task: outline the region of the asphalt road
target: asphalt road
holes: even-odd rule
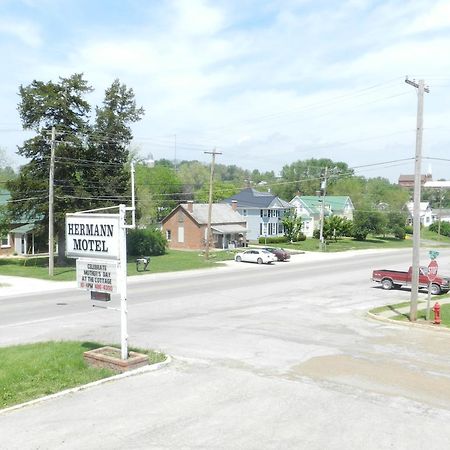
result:
[[[449,334],[371,321],[365,311],[376,306],[410,299],[408,291],[383,291],[370,282],[372,268],[407,269],[412,251],[397,251],[295,256],[290,262],[266,266],[232,263],[221,269],[131,278],[128,285],[130,345],[159,349],[173,356],[173,363],[160,370],[125,378],[17,410],[0,414],[1,448],[12,449],[120,449],[216,449],[385,449],[448,448],[450,441],[450,383]],[[120,338],[120,316],[116,311],[93,308],[86,293],[72,289],[61,291],[0,298],[0,345],[52,339],[73,339],[118,342]],[[439,260],[442,273],[450,271],[450,252],[442,249]],[[421,260],[428,261],[424,250]]]

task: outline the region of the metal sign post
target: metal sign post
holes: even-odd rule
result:
[[[126,232],[127,228],[125,220],[126,210],[125,205],[121,204],[119,208],[120,226],[121,230],[120,235],[120,260],[119,279],[121,306],[120,308],[121,312],[121,356],[122,360],[126,360],[128,357],[128,341],[127,318],[127,266],[126,243]]]
[[[427,278],[428,276],[428,290],[427,301],[426,318],[427,322],[429,320],[430,312],[431,290],[432,283],[435,279],[437,275],[438,269],[438,264],[436,260],[432,259],[429,264],[428,267]]]

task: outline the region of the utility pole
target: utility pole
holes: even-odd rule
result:
[[[177,136],[178,135],[174,134],[174,166],[175,174],[177,171]]]
[[[320,191],[322,199],[321,201],[320,220],[320,251],[324,251],[325,247],[324,242],[323,229],[324,225],[325,207],[325,201],[327,182],[328,171],[328,167],[325,167],[325,169],[323,178],[323,180],[321,176],[321,184]]]
[[[52,126],[51,135],[51,155],[50,159],[49,182],[49,222],[48,226],[49,232],[48,242],[49,250],[49,276],[54,276],[54,209],[54,169],[55,155],[56,135],[56,131],[54,126]]]
[[[206,154],[211,154],[212,156],[210,175],[209,197],[208,212],[207,235],[206,239],[205,258],[209,260],[209,250],[212,238],[211,234],[211,224],[212,208],[213,186],[213,180],[215,160],[215,155],[220,155],[223,153],[217,152],[215,148],[212,152],[203,152]]]
[[[422,149],[423,123],[423,112],[424,92],[430,93],[428,87],[425,87],[424,80],[420,80],[417,84],[415,80],[411,81],[406,77],[405,82],[411,85],[417,89],[418,100],[417,113],[416,143],[415,158],[414,189],[413,224],[413,244],[412,267],[411,293],[410,302],[410,321],[415,321],[417,317],[417,307],[419,279],[420,235],[420,211],[421,189],[421,171]]]

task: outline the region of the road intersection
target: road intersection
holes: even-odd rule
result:
[[[298,255],[289,262],[263,266],[230,262],[225,268],[187,273],[148,275],[129,281],[129,332],[132,345],[155,348],[173,356],[171,364],[157,371],[124,378],[14,411],[0,414],[0,431],[4,448],[151,448],[177,449],[182,448],[385,449],[445,448],[450,440],[450,431],[446,425],[450,419],[450,364],[447,352],[449,335],[374,321],[367,318],[367,311],[375,306],[409,300],[409,291],[384,291],[370,283],[371,270],[376,267],[402,268],[407,266],[411,251],[395,250],[386,252],[372,251],[343,254]],[[68,289],[0,297],[0,331],[2,345],[52,339],[74,339],[113,342],[118,340],[118,319],[113,312],[93,309],[82,292]],[[440,268],[450,267],[450,256],[443,250]]]

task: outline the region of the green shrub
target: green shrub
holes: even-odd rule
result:
[[[405,226],[405,233],[409,235],[412,235],[413,233],[413,226],[409,225]]]
[[[284,243],[288,242],[288,241],[287,237],[283,236],[280,236],[264,237],[263,236],[258,239],[259,244],[271,244]]]
[[[405,228],[401,226],[397,226],[393,228],[393,233],[395,237],[395,238],[404,240],[406,236]]]
[[[127,254],[133,256],[156,256],[165,254],[166,251],[167,241],[159,230],[155,229],[150,229],[139,229],[129,230],[127,237]]]
[[[445,222],[441,221],[440,226],[439,228],[439,221],[435,222],[429,226],[429,230],[434,232],[436,233],[440,232],[441,235],[450,237],[450,222]]]
[[[296,242],[304,241],[306,240],[306,236],[303,232],[299,232],[297,235],[295,243]]]

